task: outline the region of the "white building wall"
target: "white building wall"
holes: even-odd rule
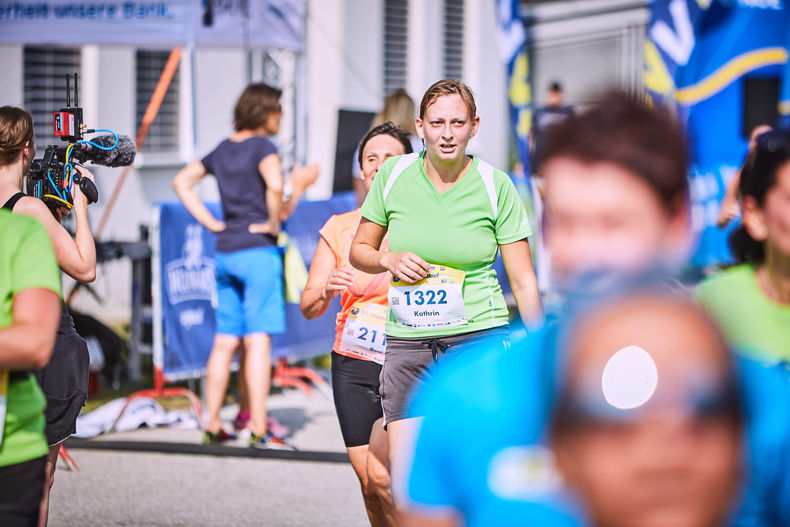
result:
[[[322,199],[331,195],[333,179],[335,144],[337,130],[338,110],[343,102],[344,77],[351,75],[345,62],[345,56],[348,52],[345,44],[346,26],[345,11],[341,0],[313,0],[308,2],[306,65],[307,150],[306,161],[318,163],[320,170],[318,182],[306,193],[309,199]]]
[[[465,7],[464,80],[474,92],[480,121],[480,128],[478,134],[470,143],[469,150],[497,167],[507,170],[508,152],[512,127],[508,110],[506,66],[501,62],[496,34],[497,30],[495,13],[492,2],[488,0],[466,0]]]
[[[0,105],[8,105],[21,106],[24,100],[23,93],[23,46],[17,45],[0,45],[0,66],[2,66],[3,76],[3,80],[0,84]]]

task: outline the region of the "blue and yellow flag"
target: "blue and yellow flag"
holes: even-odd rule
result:
[[[732,262],[727,239],[735,223],[722,230],[715,225],[727,182],[738,171],[746,154],[750,126],[756,124],[778,125],[790,118],[790,70],[788,66],[788,49],[790,45],[790,10],[787,0],[653,0],[646,36],[644,82],[648,96],[654,103],[672,105],[686,125],[691,149],[690,179],[692,226],[700,241],[691,262],[699,267]],[[779,88],[775,103],[780,111],[776,122],[750,123],[747,102],[750,87],[761,86],[763,95]]]
[[[530,171],[529,160],[529,137],[532,118],[533,104],[529,72],[529,63],[526,45],[526,32],[518,11],[519,0],[496,0],[498,28],[498,36],[501,59],[507,65],[508,97],[512,123],[516,140],[519,161],[523,164],[525,174],[529,175]]]

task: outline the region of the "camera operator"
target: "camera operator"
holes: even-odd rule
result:
[[[73,238],[59,222],[70,213],[66,206],[53,206],[52,211],[45,202],[22,193],[23,179],[27,174],[36,152],[32,118],[26,110],[4,105],[0,110],[0,203],[4,203],[3,208],[33,217],[43,224],[51,240],[59,268],[77,281],[90,282],[95,279],[96,267],[95,245],[88,218],[88,201],[77,184],[72,191],[77,235]],[[54,481],[54,474],[61,443],[75,432],[76,420],[86,398],[89,372],[89,356],[86,343],[75,331],[73,321],[64,304],[55,345],[49,364],[34,373],[47,398],[46,417],[46,438],[50,449],[47,459],[44,492],[41,504],[39,525],[46,525],[48,513],[49,491]],[[76,166],[81,176],[93,180],[92,174],[85,168]]]

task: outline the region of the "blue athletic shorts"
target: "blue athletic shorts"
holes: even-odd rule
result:
[[[253,333],[280,334],[285,332],[285,316],[283,290],[283,264],[281,254],[276,247],[256,247],[228,253],[216,253],[216,279],[217,291],[216,330],[218,334],[232,335],[241,337]]]

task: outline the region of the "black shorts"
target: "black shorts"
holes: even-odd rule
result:
[[[334,401],[344,441],[346,448],[368,445],[374,422],[383,416],[379,391],[379,377],[381,370],[381,366],[374,362],[348,357],[332,351],[332,365],[331,369]]]
[[[46,456],[8,466],[0,467],[0,524],[4,527],[34,527],[38,524],[39,506],[43,493],[45,474]]]
[[[87,396],[90,360],[86,342],[76,332],[71,316],[64,306],[54,347],[48,364],[43,368],[35,371],[35,376],[46,397],[47,405],[45,412],[46,420],[45,434],[48,445],[52,446],[63,441],[76,431],[76,421]]]

